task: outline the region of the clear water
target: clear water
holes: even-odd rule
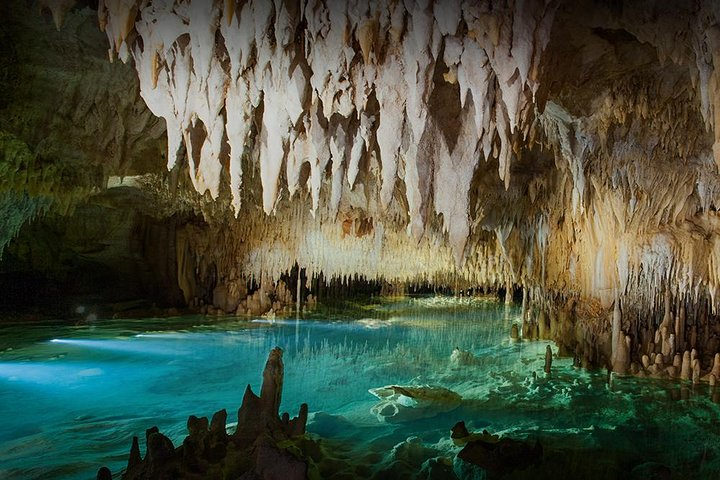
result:
[[[131,438],[155,424],[178,445],[186,435],[185,426],[188,415],[208,416],[224,407],[233,421],[247,383],[259,393],[261,372],[269,350],[276,345],[284,349],[285,377],[282,409],[295,415],[301,403],[308,402],[311,415],[308,431],[334,442],[336,455],[368,464],[368,474],[384,469],[392,470],[394,461],[400,460],[407,472],[417,470],[428,457],[453,456],[459,451],[449,440],[449,430],[457,420],[465,420],[470,430],[487,430],[517,439],[540,439],[549,459],[562,457],[562,471],[587,469],[589,459],[598,473],[609,478],[644,462],[659,462],[673,468],[673,478],[718,478],[720,474],[720,410],[707,386],[692,387],[659,380],[616,378],[609,387],[606,373],[574,369],[571,360],[555,358],[551,376],[543,374],[546,341],[512,343],[508,336],[511,323],[519,321],[518,309],[479,299],[420,298],[362,306],[341,314],[327,314],[308,319],[259,320],[183,317],[170,319],[106,320],[83,326],[42,325],[6,327],[0,330],[0,479],[93,479],[99,466],[106,465],[117,475],[126,464]],[[463,404],[453,411],[398,424],[380,423],[370,410],[378,402],[367,389],[393,384],[429,384],[448,388],[463,396]],[[458,366],[449,360],[454,346],[472,352],[478,360],[471,366]],[[404,448],[392,448],[410,437],[419,437]],[[578,458],[568,464],[568,455]]]

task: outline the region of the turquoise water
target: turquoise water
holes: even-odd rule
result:
[[[144,437],[144,430],[155,424],[178,445],[186,435],[185,426],[188,415],[207,416],[222,408],[228,409],[228,421],[234,421],[246,384],[259,393],[261,372],[269,350],[276,345],[284,349],[285,377],[282,410],[295,415],[301,403],[308,403],[311,414],[308,431],[326,439],[340,459],[367,464],[368,475],[384,471],[400,476],[419,469],[431,457],[453,457],[460,450],[449,440],[449,428],[464,419],[470,430],[486,430],[516,439],[540,439],[549,463],[564,471],[587,471],[589,458],[594,470],[608,479],[645,462],[659,462],[672,468],[674,478],[717,478],[720,471],[720,410],[707,386],[694,387],[650,379],[615,378],[609,387],[606,373],[574,369],[571,359],[554,358],[552,375],[546,376],[543,369],[547,341],[514,343],[509,340],[510,324],[519,321],[519,310],[487,300],[435,297],[385,302],[299,320],[181,317],[169,319],[101,320],[92,325],[68,326],[45,324],[0,329],[0,479],[91,479],[103,464],[117,474],[126,464],[132,436]],[[414,407],[411,421],[382,422],[371,410],[380,401],[367,390],[388,385],[425,385],[444,387],[462,395],[462,404],[453,410]],[[474,359],[461,365],[451,359],[454,347],[472,353]],[[467,476],[473,473],[456,464],[455,471]]]

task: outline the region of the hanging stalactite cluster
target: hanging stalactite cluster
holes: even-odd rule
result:
[[[611,365],[630,337],[629,360],[656,353],[646,340],[662,329],[664,312],[691,310],[687,325],[697,325],[703,342],[676,344],[677,353],[697,347],[703,368],[710,368],[716,309],[720,304],[719,144],[720,86],[717,74],[720,13],[713,2],[506,1],[305,1],[103,0],[96,13],[110,43],[109,55],[134,66],[143,102],[167,124],[167,167],[188,174],[173,183],[157,175],[141,177],[133,184],[155,196],[158,215],[192,210],[199,221],[182,224],[177,233],[178,280],[188,302],[210,301],[216,288],[241,302],[247,282],[276,282],[297,265],[311,279],[365,278],[388,282],[504,288],[523,287],[555,336],[569,338],[578,327],[577,343],[594,363],[604,354]],[[45,1],[59,26],[75,2]],[[560,315],[571,320],[552,329],[551,318]],[[691,338],[687,331],[676,331],[675,340]]]

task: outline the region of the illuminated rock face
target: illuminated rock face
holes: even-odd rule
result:
[[[720,17],[716,2],[639,1],[626,4],[585,1],[510,2],[444,1],[163,1],[101,0],[97,14],[109,41],[110,59],[118,57],[136,70],[140,95],[151,112],[164,119],[167,129],[167,166],[182,174],[176,186],[148,168],[134,186],[148,192],[163,216],[187,211],[203,220],[179,224],[176,233],[177,279],[187,300],[199,295],[213,271],[212,286],[241,285],[249,279],[277,279],[295,265],[326,278],[358,275],[395,282],[425,281],[454,286],[523,286],[531,306],[544,312],[548,334],[602,344],[619,371],[638,355],[641,336],[652,337],[663,323],[659,353],[679,353],[693,346],[691,328],[699,324],[701,341],[714,339],[713,321],[704,328],[696,311],[716,312],[720,274],[718,145],[720,84],[716,72]],[[46,1],[56,21],[72,22],[77,14],[68,3]],[[580,315],[593,319],[579,327],[555,319]]]
[[[367,187],[385,211],[396,196],[396,182],[403,181],[407,231],[416,243],[423,237],[430,214],[440,214],[458,265],[462,264],[470,229],[469,204],[472,175],[482,159],[497,158],[499,178],[509,187],[514,145],[526,141],[534,111],[541,62],[556,7],[550,2],[518,2],[512,7],[494,8],[481,2],[292,2],[249,1],[237,6],[234,1],[156,2],[107,1],[101,2],[98,15],[110,41],[110,57],[132,58],[140,81],[141,94],[151,111],[166,121],[168,136],[168,168],[175,166],[182,143],[187,151],[190,177],[196,190],[218,198],[223,168],[227,169],[235,214],[240,214],[244,154],[252,157],[259,165],[263,209],[267,215],[275,212],[283,189],[291,196],[303,185],[310,191],[313,213],[319,208],[321,187],[329,170],[332,181],[328,209],[337,212],[343,195]],[[438,69],[457,97],[456,138],[449,142],[431,106]],[[360,164],[380,167],[377,185],[357,185]],[[302,170],[309,167],[309,178],[301,180]]]
[[[623,11],[554,2],[520,2],[498,6],[483,2],[286,2],[250,1],[140,2],[107,0],[99,5],[98,15],[110,41],[110,56],[132,61],[138,73],[141,94],[151,111],[166,120],[168,135],[168,167],[174,167],[183,144],[194,189],[218,198],[223,181],[229,181],[232,205],[239,222],[252,223],[242,205],[243,189],[260,187],[255,199],[269,217],[257,217],[257,223],[277,223],[267,230],[258,225],[240,235],[250,246],[238,262],[246,273],[276,275],[294,263],[340,275],[357,273],[405,279],[455,271],[472,282],[510,277],[512,282],[573,291],[598,298],[607,307],[622,293],[639,292],[650,304],[668,279],[678,292],[698,296],[700,284],[714,299],[716,288],[715,247],[696,230],[712,231],[716,176],[713,153],[716,81],[712,57],[716,17],[712,5],[670,7],[658,2],[640,2]],[[422,266],[385,268],[383,249],[392,249],[395,241],[398,256],[420,254]],[[523,174],[513,183],[512,165],[534,165],[551,171]],[[484,188],[492,164],[505,190]],[[364,219],[373,221],[365,235],[346,235]],[[258,177],[243,182],[243,158]],[[483,248],[484,230],[495,234],[488,253]],[[513,203],[513,195],[527,195],[530,201]],[[338,240],[338,222],[350,225]],[[326,221],[313,221],[320,208]],[[293,210],[281,204],[304,204]],[[285,241],[274,240],[280,230]],[[454,263],[442,249],[451,250]]]

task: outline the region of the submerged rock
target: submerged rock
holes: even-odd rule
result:
[[[450,362],[452,366],[466,366],[477,365],[479,361],[472,352],[461,350],[458,346],[451,352]]]
[[[476,439],[468,442],[458,454],[458,458],[464,461],[478,466],[489,473],[496,475],[504,475],[515,470],[521,470],[541,461],[543,454],[542,446],[536,441],[531,447],[530,443],[512,439],[502,438],[495,441],[487,441],[483,439]]]
[[[463,446],[470,442],[478,440],[488,443],[496,443],[500,440],[499,436],[491,434],[486,430],[484,430],[480,433],[471,433],[468,431],[464,421],[457,422],[451,430],[451,439],[456,446]]]
[[[458,440],[466,438],[470,435],[469,431],[467,429],[464,421],[459,421],[461,422],[456,423],[451,430],[451,438],[454,440]]]
[[[397,386],[393,385],[372,389],[368,391],[382,401],[372,407],[371,412],[382,422],[403,422],[423,418],[429,418],[441,413],[452,411],[462,403],[462,396],[444,387],[424,385],[420,386]]]

